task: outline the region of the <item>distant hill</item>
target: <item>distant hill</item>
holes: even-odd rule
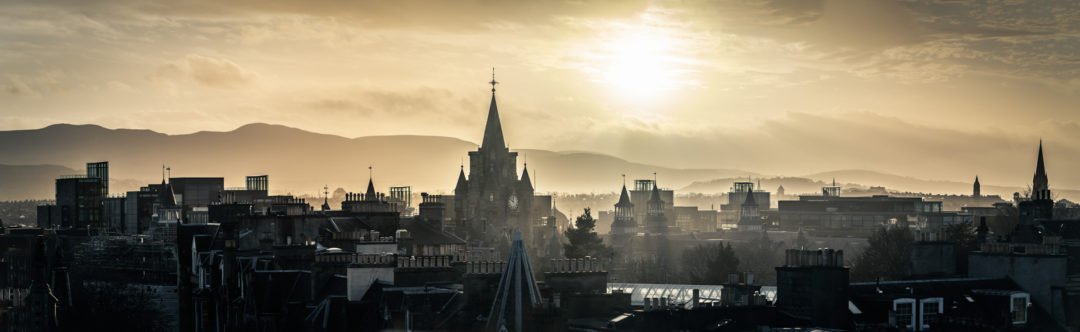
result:
[[[891,192],[908,192],[971,195],[974,183],[967,183],[952,181],[928,180],[867,170],[838,170],[827,172],[811,174],[799,177],[765,177],[760,180],[761,188],[774,193],[779,186],[783,185],[787,194],[792,195],[814,193],[820,192],[820,187],[830,183],[835,179],[840,186],[847,187],[867,188],[873,186],[882,186]],[[715,193],[728,191],[734,181],[746,181],[742,178],[720,178],[694,182],[678,190],[681,192]],[[983,195],[999,195],[1006,200],[1011,200],[1013,193],[1022,192],[1027,188],[1018,186],[1010,186],[990,185],[983,183],[981,187]],[[1051,187],[1056,197],[1073,200],[1080,197],[1080,190],[1057,188]],[[754,177],[753,181],[760,181]]]
[[[19,200],[33,198],[47,198],[54,197],[54,179],[61,175],[80,174],[78,170],[56,165],[8,165],[0,164],[0,180],[3,184],[0,188],[0,200]]]
[[[111,191],[135,190],[140,184],[160,182],[162,164],[170,166],[173,177],[200,176],[223,176],[227,187],[242,186],[246,175],[269,174],[272,193],[319,193],[324,184],[353,191],[361,191],[368,178],[368,166],[372,164],[376,186],[383,190],[390,186],[411,185],[415,191],[451,193],[461,162],[468,163],[467,151],[475,149],[477,144],[455,138],[432,136],[374,136],[351,138],[315,133],[285,126],[256,123],[243,126],[228,132],[202,132],[180,135],[169,135],[147,130],[109,129],[94,125],[74,125],[62,124],[31,130],[0,131],[0,164],[49,166],[21,166],[20,172],[0,171],[0,183],[12,183],[18,178],[18,185],[0,186],[5,194],[1,199],[52,198],[54,177],[64,174],[82,174],[86,162],[109,160],[111,177],[130,180],[111,183]],[[519,164],[526,158],[539,192],[608,192],[617,190],[621,182],[620,174],[627,174],[629,179],[650,177],[657,171],[661,187],[678,188],[695,180],[749,174],[743,171],[718,169],[673,169],[629,162],[612,156],[582,152],[560,152],[524,149],[519,151]]]

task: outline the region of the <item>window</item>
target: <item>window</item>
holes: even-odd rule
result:
[[[902,298],[893,300],[893,312],[895,317],[896,327],[904,327],[910,329],[914,327],[913,320],[913,314],[915,307],[915,300],[910,298]]]
[[[1012,321],[1014,325],[1021,325],[1026,323],[1027,319],[1029,300],[1030,295],[1027,293],[1016,293],[1011,296],[1011,303],[1010,310],[1012,314]]]
[[[938,318],[943,312],[943,298],[929,298],[920,300],[921,306],[921,311],[919,312],[920,320],[923,330],[929,328],[937,322]]]

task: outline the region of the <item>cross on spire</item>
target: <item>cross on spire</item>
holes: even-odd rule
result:
[[[492,84],[492,93],[494,94],[496,90],[495,87],[498,83],[495,79],[495,69],[493,66],[492,71],[492,79],[489,83],[491,86]]]

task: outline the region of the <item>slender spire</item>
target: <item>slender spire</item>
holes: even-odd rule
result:
[[[501,122],[499,117],[495,95],[495,85],[499,83],[494,80],[494,69],[493,67],[492,81],[488,83],[492,84],[492,96],[483,139],[481,147],[483,149],[501,149],[506,148],[506,146],[502,131]]]
[[[373,184],[373,180],[371,176],[373,167],[369,165],[369,181],[366,192],[365,197],[366,195],[365,200],[377,200],[377,194],[375,190],[375,188]]]
[[[467,191],[468,183],[466,176],[463,170],[463,164],[461,168],[455,189],[454,188],[455,195],[463,195]],[[465,196],[460,196],[463,197]]]
[[[531,191],[533,190],[533,188],[529,175],[527,167],[527,163],[526,163],[523,168],[523,172],[520,181],[522,188]]]
[[[1048,190],[1048,179],[1045,170],[1043,151],[1042,141],[1040,139],[1038,154],[1037,164],[1036,169],[1033,180],[1033,191]]]
[[[633,205],[631,201],[630,200],[626,185],[624,179],[624,183],[622,187],[620,197],[617,203],[616,202],[616,206],[631,206]]]

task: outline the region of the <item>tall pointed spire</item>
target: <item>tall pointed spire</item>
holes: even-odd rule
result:
[[[534,189],[531,181],[527,167],[527,163],[525,163],[523,167],[523,170],[522,175],[520,181],[522,188],[531,191]]]
[[[372,175],[371,177],[372,168],[373,167],[369,166],[369,181],[366,192],[365,196],[365,200],[367,200],[372,201],[377,200],[377,194],[374,187],[373,182]]]
[[[481,149],[501,149],[506,148],[505,141],[503,135],[500,118],[498,112],[495,96],[495,85],[499,83],[494,79],[494,69],[493,67],[491,86],[492,84],[492,95],[483,139],[482,140]]]
[[[1040,190],[1044,190],[1048,189],[1048,180],[1045,169],[1042,142],[1040,139],[1038,154],[1037,164],[1033,180],[1033,184],[1032,191]]]

